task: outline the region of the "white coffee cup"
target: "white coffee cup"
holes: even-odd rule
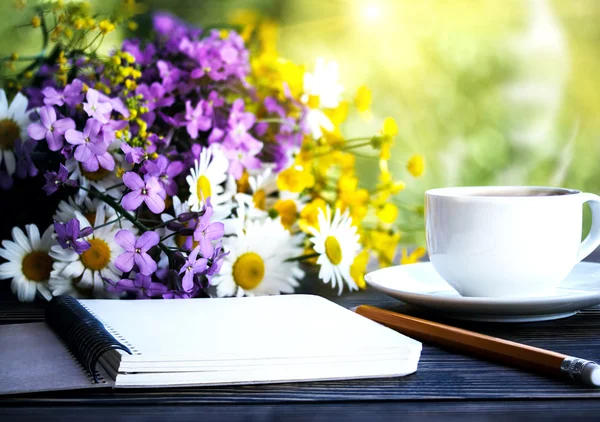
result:
[[[546,187],[460,187],[436,189],[426,191],[426,229],[429,257],[436,271],[463,296],[492,297],[522,297],[543,296],[551,294],[556,286],[566,277],[576,264],[591,253],[600,243],[600,196],[575,190]],[[592,212],[592,227],[588,236],[582,243],[582,204],[589,201]]]

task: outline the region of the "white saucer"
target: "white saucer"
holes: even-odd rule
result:
[[[520,298],[463,297],[438,275],[430,262],[390,267],[374,271],[365,276],[366,282],[372,287],[408,304],[417,306],[440,313],[451,318],[480,321],[507,322],[530,322],[557,319],[572,316],[582,309],[600,304],[600,263],[580,262],[567,277],[555,290],[554,294],[542,297]]]

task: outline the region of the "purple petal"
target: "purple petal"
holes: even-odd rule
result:
[[[126,229],[120,229],[116,234],[114,238],[116,243],[124,249],[124,250],[132,252],[135,251],[136,245],[136,240],[134,234],[130,231]]]
[[[63,136],[58,133],[51,131],[47,131],[46,134],[46,139],[48,146],[51,151],[57,151],[61,149],[63,145]]]
[[[75,129],[75,122],[70,118],[66,118],[64,119],[56,120],[53,125],[55,132],[62,134],[65,134],[66,131],[70,129]]]
[[[160,236],[156,232],[152,231],[146,231],[141,235],[135,243],[135,248],[139,248],[143,252],[147,251],[158,244],[160,240]]]
[[[159,194],[155,192],[149,192],[149,194],[143,198],[145,202],[148,207],[153,213],[158,214],[164,211],[165,207],[165,203],[163,198]]]
[[[207,239],[214,240],[223,237],[224,233],[224,224],[220,222],[216,222],[211,224],[210,225],[205,231],[205,236]]]
[[[106,152],[104,154],[100,155],[97,156],[97,158],[101,167],[107,170],[111,171],[113,170],[115,166],[115,162],[113,157],[110,153]]]
[[[156,263],[148,254],[144,253],[135,253],[134,260],[138,267],[141,274],[146,275],[151,275],[156,271],[157,267]]]
[[[28,135],[33,139],[37,140],[41,140],[45,138],[46,134],[47,130],[48,131],[46,127],[39,123],[33,123],[28,126],[27,131]]]
[[[193,279],[194,275],[192,271],[186,271],[182,279],[182,286],[185,291],[189,291],[192,290],[194,283],[193,284]]]
[[[53,107],[51,106],[45,106],[41,108],[40,108],[39,112],[40,120],[43,126],[47,128],[49,130],[52,125],[52,124],[56,119],[56,114]]]
[[[73,145],[79,145],[84,143],[84,136],[82,132],[77,131],[73,129],[70,129],[65,132],[65,137],[67,141],[68,142]]]
[[[90,149],[87,145],[83,144],[78,146],[75,150],[74,156],[76,160],[83,163],[87,163],[93,155],[92,151]],[[91,164],[93,163],[89,163],[87,164]],[[91,165],[90,168],[92,167]]]
[[[129,188],[133,190],[140,190],[144,188],[145,184],[141,177],[136,173],[131,171],[125,173],[122,178],[125,185]]]
[[[131,211],[136,210],[141,205],[144,200],[145,196],[139,191],[134,191],[129,193],[123,198],[121,202],[124,209]],[[163,203],[163,209],[164,207],[164,201]]]
[[[116,268],[123,272],[127,272],[132,270],[134,265],[134,253],[126,251],[119,255],[116,259],[114,263]]]

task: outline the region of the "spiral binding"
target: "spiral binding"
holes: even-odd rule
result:
[[[110,350],[122,350],[132,355],[131,350],[116,339],[104,326],[100,321],[74,298],[70,296],[57,296],[50,301],[45,311],[46,321],[66,344],[70,351],[93,378],[96,383],[101,382],[99,375],[96,370],[96,365],[101,355]]]

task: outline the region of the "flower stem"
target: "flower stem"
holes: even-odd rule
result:
[[[119,216],[119,217],[113,220],[107,222],[103,224],[99,225],[95,227],[94,226],[94,230],[96,230],[103,227],[107,226],[114,223],[119,222],[122,217],[122,215]]]
[[[320,254],[318,253],[311,253],[313,254],[309,254],[291,258],[285,260],[285,262],[289,262],[300,261],[309,259],[314,258],[320,256]]]
[[[128,212],[110,196],[102,193],[96,190],[91,190],[80,186],[80,190],[81,189],[90,193],[91,195],[96,197],[106,203],[118,212],[124,217],[132,223],[135,227],[144,232],[152,230],[146,226]],[[169,257],[174,253],[166,247],[162,242],[158,242],[158,247]]]

